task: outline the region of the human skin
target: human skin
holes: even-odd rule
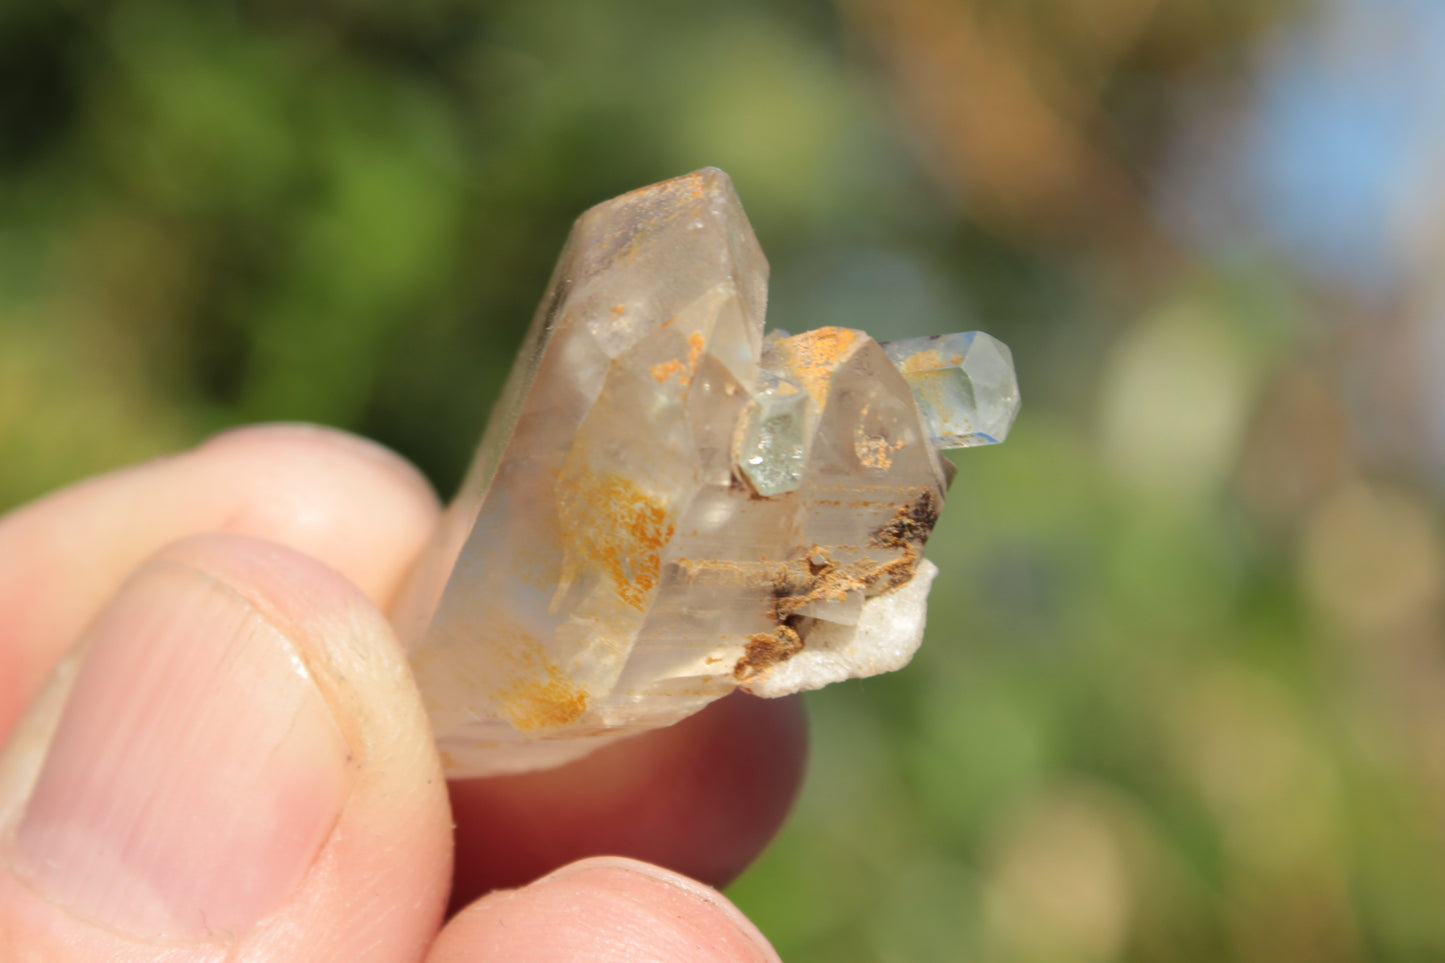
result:
[[[421,476],[394,454],[350,435],[304,426],[264,426],[228,432],[191,451],[78,484],[0,519],[0,960],[776,960],[758,931],[716,890],[756,856],[780,824],[796,791],[806,749],[800,710],[794,701],[731,697],[671,729],[626,740],[559,771],[446,785],[403,652],[383,613],[436,522],[440,506]]]

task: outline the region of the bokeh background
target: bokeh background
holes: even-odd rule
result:
[[[817,750],[803,799],[775,848],[730,891],[791,961],[1420,961],[1445,959],[1445,661],[1441,508],[1445,447],[1445,8],[1436,0],[754,0],[707,4],[643,0],[7,0],[0,4],[0,509],[91,473],[190,444],[225,426],[261,419],[317,420],[374,436],[420,463],[443,492],[455,486],[572,218],[592,202],[710,163],[732,173],[774,267],[770,320],[793,331],[826,323],[863,327],[883,338],[983,328],[1013,345],[1026,404],[1005,446],[967,452],[930,553],[942,567],[926,647],[909,670],[811,696]]]

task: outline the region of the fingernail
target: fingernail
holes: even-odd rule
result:
[[[610,903],[599,915],[601,925],[625,934],[631,925],[648,934],[651,947],[659,959],[688,960],[697,963],[744,960],[773,963],[779,959],[775,950],[753,923],[717,890],[660,866],[627,858],[610,856],[585,859],[563,867],[532,884],[527,890],[578,887],[578,896],[569,897],[577,902],[578,915],[587,915],[585,896],[605,895]]]
[[[153,940],[191,940],[222,932],[241,934],[284,902],[306,874],[340,813],[351,783],[347,744],[291,640],[242,596],[210,575],[173,563],[152,563],[135,576],[90,629],[82,665],[15,835],[12,858],[17,872],[49,899],[100,925]]]

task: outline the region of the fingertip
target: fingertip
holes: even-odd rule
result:
[[[403,488],[411,491],[418,501],[440,508],[435,491],[420,470],[393,450],[368,438],[328,426],[299,422],[276,422],[239,426],[221,431],[200,442],[192,451],[209,453],[224,452],[248,460],[278,456],[284,461],[291,461],[290,456],[318,459],[333,459],[364,464],[388,476]]]
[[[216,434],[182,458],[190,465],[190,486],[221,493],[234,492],[215,515],[215,529],[254,536],[285,544],[337,567],[383,608],[391,601],[410,565],[431,534],[442,509],[434,490],[419,470],[391,450],[365,438],[324,426],[296,423],[243,426]]]
[[[216,931],[247,932],[264,916],[278,909],[298,886],[328,837],[354,785],[353,751],[310,670],[294,625],[272,617],[252,601],[255,588],[181,561],[172,552],[140,568],[87,632],[77,672],[35,783],[10,840],[10,864],[43,895],[97,925],[143,939],[181,942],[207,939]],[[236,818],[232,812],[265,814],[265,818]]]
[[[641,959],[701,963],[776,963],[778,956],[757,928],[718,891],[659,866],[619,857],[599,857],[572,863],[522,889],[495,893],[471,905],[444,928],[429,957],[429,963],[454,963],[477,959],[524,959],[541,962],[587,959],[607,963]]]
[[[0,517],[0,737],[97,611],[136,567],[168,543],[199,533],[229,532],[285,545],[340,572],[381,608],[389,604],[434,528],[441,510],[437,497],[419,473],[398,456],[376,444],[332,429],[303,425],[264,425],[229,430],[190,450],[78,483]]]
[[[113,958],[125,947],[171,945],[177,959],[212,958],[215,945],[229,945],[228,960],[402,958],[428,942],[442,919],[451,872],[451,825],[436,752],[401,650],[385,618],[356,587],[332,569],[286,547],[239,535],[194,536],[170,545],[140,567],[92,625],[76,654],[70,691],[39,702],[0,762],[0,933],[25,934],[16,951],[55,960]]]

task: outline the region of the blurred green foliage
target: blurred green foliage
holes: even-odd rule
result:
[[[706,6],[654,0],[438,0],[394,5],[362,0],[19,0],[0,6],[0,509],[85,475],[190,444],[223,426],[260,419],[317,420],[374,436],[418,462],[444,492],[455,486],[572,218],[593,202],[710,163],[731,172],[774,266],[770,322],[795,331],[825,323],[862,327],[884,338],[984,327],[1013,345],[1026,403],[1014,435],[1002,449],[962,453],[949,509],[929,548],[941,567],[926,647],[909,670],[815,695],[815,763],[800,807],[775,848],[731,892],[789,960],[1180,961],[1445,959],[1445,673],[1439,641],[1444,564],[1437,502],[1418,463],[1371,449],[1348,397],[1350,339],[1319,319],[1369,314],[1241,236],[1202,255],[1166,228],[1169,156],[1231,100],[1265,37],[1300,23],[1301,4],[1077,0],[1048,4],[993,0],[750,0]],[[1388,365],[1359,376],[1398,385]]]

